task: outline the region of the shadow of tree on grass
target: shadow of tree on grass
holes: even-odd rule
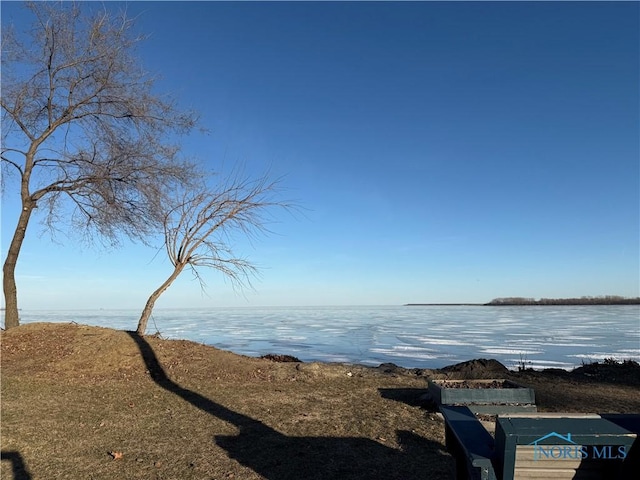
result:
[[[11,462],[12,468],[11,466],[14,480],[31,480],[32,477],[27,468],[21,454],[15,451],[8,451],[2,450],[0,453],[0,457],[2,461],[7,461]]]
[[[441,453],[441,445],[407,431],[398,431],[397,436],[401,449],[391,448],[367,438],[357,437],[294,437],[286,436],[261,422],[225,407],[195,392],[180,386],[168,377],[148,342],[135,332],[128,332],[137,345],[153,380],[162,388],[173,393],[187,402],[207,413],[232,424],[240,430],[238,436],[214,436],[214,442],[227,451],[230,457],[269,480],[326,479],[336,478],[353,480],[378,479],[445,478],[449,473],[449,459]]]

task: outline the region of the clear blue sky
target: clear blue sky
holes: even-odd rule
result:
[[[184,107],[198,109],[209,135],[193,134],[184,144],[184,152],[215,168],[241,161],[249,172],[284,175],[285,198],[296,200],[304,209],[300,215],[279,214],[271,236],[251,243],[234,239],[235,250],[262,267],[253,289],[237,292],[217,272],[205,272],[206,296],[188,272],[159,300],[157,307],[380,304],[419,302],[483,302],[503,296],[558,297],[611,294],[640,296],[639,9],[638,2],[352,3],[129,2],[125,7],[137,18],[136,29],[151,36],[139,50],[140,61],[150,71],[161,75],[157,91],[174,93]],[[16,270],[21,308],[142,308],[148,296],[169,274],[170,268],[161,251],[128,244],[116,251],[88,247],[60,234],[54,244],[33,221]],[[2,221],[3,259],[16,219],[16,191],[9,189],[3,198]],[[2,23],[25,27],[18,3],[2,2]],[[124,3],[106,2],[105,8],[121,8]]]

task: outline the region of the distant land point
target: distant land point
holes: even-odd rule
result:
[[[630,298],[612,295],[605,296],[572,298],[560,298],[556,299],[542,298],[538,300],[532,298],[518,297],[497,298],[487,303],[412,303],[406,304],[403,306],[569,306],[584,305],[588,306],[599,305],[640,305],[640,297]]]

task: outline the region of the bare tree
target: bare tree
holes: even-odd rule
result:
[[[195,194],[186,193],[168,209],[163,221],[166,252],[174,270],[163,283],[150,296],[143,310],[137,328],[137,334],[144,335],[150,315],[158,298],[188,266],[204,286],[197,267],[206,267],[218,270],[238,285],[244,285],[256,271],[256,267],[246,259],[235,256],[230,246],[230,238],[233,233],[249,236],[266,232],[266,213],[274,207],[289,208],[289,204],[273,199],[277,187],[277,182],[270,182],[266,175],[253,181],[237,176],[231,176],[215,190],[209,190],[205,185]]]
[[[2,174],[17,174],[21,209],[3,267],[3,286],[6,307],[5,328],[19,325],[15,269],[29,222],[36,207],[43,207],[45,227],[56,229],[63,223],[82,232],[86,239],[101,238],[115,245],[122,234],[144,240],[160,221],[159,207],[166,192],[191,180],[195,172],[190,164],[178,160],[178,147],[167,140],[189,132],[196,123],[194,113],[180,111],[173,101],[153,93],[153,79],[141,69],[133,51],[141,38],[133,34],[131,21],[124,13],[114,14],[95,5],[84,15],[78,4],[59,2],[35,2],[26,4],[35,18],[32,30],[20,35],[4,24],[2,30],[2,90],[0,104],[2,111]]]

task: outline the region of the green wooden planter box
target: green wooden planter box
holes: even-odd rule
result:
[[[433,400],[439,405],[466,405],[475,413],[502,413],[526,410],[531,411],[536,411],[534,390],[503,379],[490,379],[486,380],[428,380],[428,386],[429,392]]]

